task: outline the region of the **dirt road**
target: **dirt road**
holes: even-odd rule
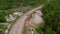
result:
[[[22,31],[25,23],[29,16],[33,14],[31,13],[33,13],[37,10],[42,8],[44,6],[42,5],[38,7],[31,10],[27,12],[21,17],[19,19],[12,27],[9,33],[10,34],[22,34]]]

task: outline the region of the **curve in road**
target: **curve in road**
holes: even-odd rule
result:
[[[19,18],[17,22],[13,25],[9,33],[10,34],[22,34],[23,28],[25,23],[30,15],[32,15],[32,13],[33,13],[37,10],[41,9],[44,5],[42,5],[38,7],[31,10],[30,10],[23,15],[23,16]]]

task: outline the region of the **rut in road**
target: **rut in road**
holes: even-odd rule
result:
[[[22,33],[24,26],[25,22],[26,22],[30,15],[33,15],[31,14],[38,10],[42,8],[44,5],[42,5],[38,7],[31,10],[30,10],[23,15],[23,16],[19,18],[17,22],[13,25],[9,33],[10,34],[22,34]]]

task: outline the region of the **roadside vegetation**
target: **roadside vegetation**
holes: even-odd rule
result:
[[[4,25],[0,24],[0,29],[5,30],[6,30],[7,27]]]
[[[0,34],[5,34],[5,30],[7,29],[7,26],[0,24]]]
[[[0,0],[0,10],[8,9],[20,6],[36,6],[41,4],[45,2],[45,0]]]
[[[6,20],[5,16],[7,16],[13,12],[11,12],[5,11],[7,12],[3,11],[0,11],[0,22],[3,23],[1,22],[6,22]]]
[[[0,30],[0,34],[5,34],[3,30]]]
[[[43,26],[39,26],[37,29],[38,32],[42,34],[60,34],[60,3],[59,5],[60,1],[60,0],[52,0],[44,6],[42,10],[42,11],[44,15],[43,16],[45,23],[45,25]]]
[[[8,11],[4,11],[2,10],[7,10],[13,8],[15,8],[21,6],[30,6],[35,7],[45,2],[46,1],[38,0],[0,0],[0,23],[6,23],[6,19],[5,16],[9,16],[7,15],[14,13],[12,12]],[[1,29],[0,31],[0,34],[4,34],[4,32],[5,30],[6,29],[4,25],[0,25],[0,30]],[[2,30],[4,30],[3,32]]]
[[[46,0],[42,1],[44,0],[0,0],[0,10],[1,10],[3,11],[0,11],[0,22],[6,22],[5,16],[10,14],[12,12],[7,11],[6,13],[6,11],[4,12],[3,10],[7,10],[8,9],[17,7],[22,6],[30,6],[35,7],[44,3],[45,3]]]

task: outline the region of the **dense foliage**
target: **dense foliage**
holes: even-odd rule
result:
[[[7,11],[6,12],[0,11],[0,22],[6,22],[6,18],[4,18],[10,14],[12,13]]]
[[[0,0],[0,9],[7,9],[19,6],[21,4],[15,0]]]
[[[35,6],[40,5],[46,2],[46,0],[24,0],[23,2],[22,0],[24,7],[25,5],[28,6],[26,5]]]
[[[44,6],[42,11],[44,15],[43,16],[43,17],[45,21],[45,25],[41,30],[40,28],[41,32],[43,32],[45,34],[60,34],[60,0],[52,0]],[[41,27],[41,26],[40,25],[40,27]]]
[[[0,9],[9,9],[15,7],[21,6],[25,6],[29,5],[30,6],[34,6],[39,5],[45,2],[45,0],[44,1],[42,0],[0,0]]]

